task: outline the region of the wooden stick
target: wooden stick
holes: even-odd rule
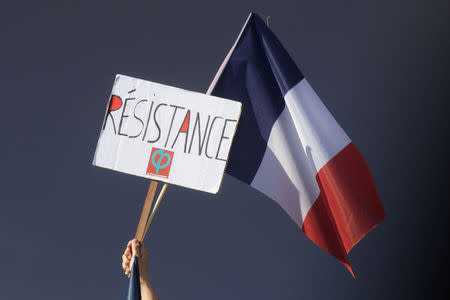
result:
[[[144,238],[152,221],[155,215],[157,209],[163,197],[168,186],[168,185],[169,184],[165,183],[162,188],[159,194],[152,211],[150,215],[149,219],[146,225],[144,233]]]
[[[157,188],[158,182],[154,180],[151,180],[150,184],[145,201],[141,214],[136,233],[135,237],[138,241],[142,242],[145,235],[146,227],[152,204],[155,193]]]
[[[163,196],[164,196],[166,190],[168,185],[167,183],[164,184],[160,192],[154,207],[149,217],[148,218],[150,211],[151,207],[156,190],[158,182],[153,180],[152,180],[149,187],[144,205],[142,211],[135,238],[142,242],[147,232],[151,222],[153,220],[154,216]],[[129,277],[130,277],[131,272],[129,271],[124,273]],[[134,263],[132,259],[130,266]]]

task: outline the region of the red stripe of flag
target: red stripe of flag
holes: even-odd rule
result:
[[[301,228],[312,241],[342,262],[350,271],[354,275],[347,256],[352,247],[380,222],[385,218],[385,213],[368,167],[365,161],[355,145],[351,142],[318,171],[316,178],[320,189],[320,195],[309,211]]]

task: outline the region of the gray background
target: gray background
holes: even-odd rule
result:
[[[324,102],[364,155],[371,169],[388,218],[354,248],[350,257],[357,276],[355,281],[342,265],[311,242],[273,201],[227,175],[218,196],[170,186],[146,240],[151,253],[149,270],[152,282],[161,299],[379,299],[436,298],[448,286],[449,184],[449,37],[449,1],[400,0],[352,1],[302,0],[291,3],[287,1],[143,1],[52,3],[48,1],[1,3],[0,16],[1,147],[0,232],[1,253],[0,299],[124,299],[128,282],[121,271],[121,255],[126,242],[133,236],[148,185],[148,180],[91,166],[106,101],[116,72],[201,92],[205,91],[251,10],[271,17],[271,26]]]

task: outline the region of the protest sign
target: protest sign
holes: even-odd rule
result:
[[[241,112],[241,103],[239,102],[185,90],[117,74],[108,103],[93,162],[97,166],[135,175],[212,193],[217,193],[221,183],[232,141]]]

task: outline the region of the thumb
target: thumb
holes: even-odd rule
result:
[[[140,242],[136,239],[134,239],[133,241],[132,239],[131,245],[133,256],[137,256],[139,259],[141,256],[141,251],[140,246],[141,246]]]

